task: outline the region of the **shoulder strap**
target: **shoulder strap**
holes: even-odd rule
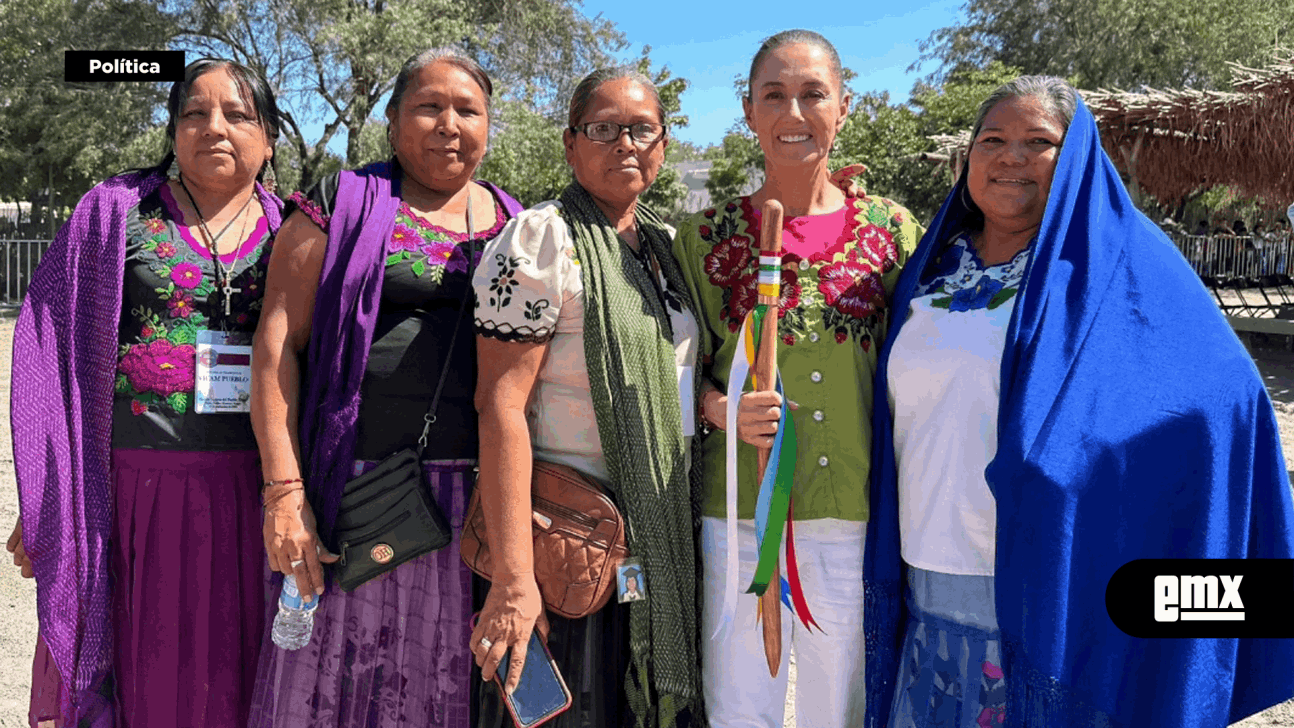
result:
[[[417,453],[420,461],[426,446],[431,426],[436,420],[436,412],[447,374],[452,362],[452,355],[467,304],[472,292],[472,279],[474,272],[474,242],[471,190],[469,187],[466,216],[467,234],[468,280],[461,300],[460,307],[446,352],[444,364],[430,406],[424,417],[424,427],[418,441]]]

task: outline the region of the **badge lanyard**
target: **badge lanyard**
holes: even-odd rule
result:
[[[218,249],[218,240],[241,218],[255,196],[254,192],[225,227],[216,236],[212,235],[196,202],[181,176],[179,181],[197,215],[216,274],[217,291],[212,294],[218,303],[223,296],[223,314],[217,305],[215,313],[219,319],[221,330],[201,329],[196,332],[195,349],[196,365],[195,370],[194,411],[200,414],[250,413],[251,369],[252,342],[250,332],[227,332],[227,320],[231,313],[232,295],[243,291],[231,285],[232,274],[240,258],[238,250],[228,269],[222,263]]]

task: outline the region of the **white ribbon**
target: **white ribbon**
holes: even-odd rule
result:
[[[738,598],[739,556],[738,531],[737,419],[740,399],[751,365],[747,355],[747,340],[748,319],[742,323],[732,364],[730,370],[727,391],[726,434],[726,520],[727,542],[726,569],[723,604],[719,622],[710,638],[715,640],[734,619]]]

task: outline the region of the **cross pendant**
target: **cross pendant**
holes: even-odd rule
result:
[[[231,312],[231,299],[233,293],[241,293],[243,289],[230,286],[230,282],[226,279],[221,290],[224,298],[224,312],[225,316],[229,316]]]

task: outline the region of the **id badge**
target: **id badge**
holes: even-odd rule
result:
[[[647,599],[644,570],[640,561],[636,558],[625,558],[617,568],[617,586],[619,603],[642,601]]]
[[[202,329],[197,332],[196,345],[195,396],[194,400],[195,412],[202,414],[235,413],[250,413],[252,336],[250,332],[227,332]]]

